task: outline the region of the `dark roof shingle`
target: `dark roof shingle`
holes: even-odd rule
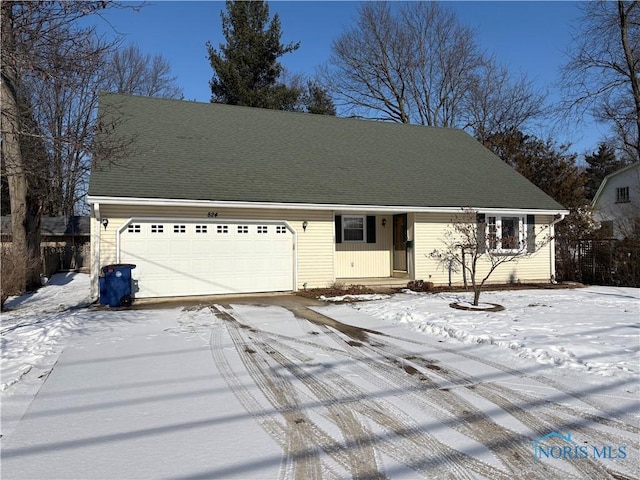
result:
[[[90,216],[54,217],[44,216],[41,220],[40,234],[43,236],[90,236]],[[3,235],[10,235],[12,231],[12,221],[11,216],[2,216],[0,219],[0,229]]]
[[[114,119],[116,134],[136,140],[129,156],[94,170],[90,178],[89,196],[96,196],[199,200],[372,206],[504,208],[562,210],[561,206],[462,130],[391,123],[243,107],[111,94],[101,96],[100,114]]]

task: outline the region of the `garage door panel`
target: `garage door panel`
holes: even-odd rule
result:
[[[282,291],[293,290],[294,264],[293,235],[283,223],[237,223],[205,222],[197,224],[186,222],[134,221],[120,234],[120,262],[137,264],[132,274],[140,290],[134,294],[139,298],[151,297]]]

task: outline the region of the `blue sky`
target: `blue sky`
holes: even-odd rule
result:
[[[565,53],[571,42],[571,28],[580,17],[579,3],[550,1],[528,2],[449,1],[443,3],[454,9],[460,21],[474,29],[479,46],[505,65],[515,74],[525,73],[541,89],[554,92],[560,66],[566,62]],[[187,100],[210,101],[209,81],[213,73],[207,58],[205,43],[210,40],[216,49],[224,41],[220,13],[226,11],[224,2],[196,1],[162,1],[149,3],[138,12],[127,9],[109,12],[106,17],[116,31],[126,35],[126,41],[137,44],[144,53],[160,53],[169,61]],[[355,18],[359,2],[327,1],[269,1],[270,14],[279,13],[283,34],[281,43],[301,42],[299,50],[281,57],[281,63],[292,73],[314,74],[317,67],[329,59],[332,43]],[[575,153],[594,152],[603,132],[591,123],[569,131],[531,132],[543,137],[550,133],[560,142],[572,141]],[[98,26],[102,30],[109,29],[104,21]]]

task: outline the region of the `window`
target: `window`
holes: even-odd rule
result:
[[[195,233],[207,233],[207,225],[196,225],[195,228]]]
[[[285,226],[279,225],[277,226],[276,227],[276,233],[279,234],[283,234],[287,231]]]
[[[626,187],[616,188],[616,203],[629,203],[630,201],[629,192],[629,188],[628,186]]]
[[[519,248],[520,239],[519,230],[519,217],[502,217],[501,228],[501,243],[502,249],[513,250]]]
[[[173,228],[173,232],[176,233],[186,233],[186,226],[184,225],[174,225]]]
[[[151,233],[163,233],[163,225],[153,225],[152,223],[151,228]]]
[[[365,216],[342,216],[342,239],[346,242],[365,242]]]
[[[335,215],[335,241],[337,245],[344,242],[363,242],[374,244],[376,243],[376,216],[352,215]]]
[[[244,225],[238,225],[237,228],[237,233],[241,234],[245,234],[249,233],[249,229],[248,226]]]
[[[490,251],[501,252],[512,252],[517,251],[524,247],[524,227],[525,223],[523,218],[511,216],[487,216],[486,232],[487,246]]]
[[[496,217],[488,217],[488,242],[489,250],[497,250],[497,228]]]
[[[128,230],[126,230],[130,233],[140,233],[141,229],[141,226],[138,224],[129,224],[128,226]]]
[[[227,234],[228,232],[228,225],[217,225],[217,226],[216,230],[218,234]]]
[[[257,226],[257,233],[260,234],[264,234],[268,233],[268,227],[266,226]]]

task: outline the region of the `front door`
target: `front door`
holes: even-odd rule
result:
[[[393,216],[393,270],[405,272],[407,271],[407,214],[399,214]]]

